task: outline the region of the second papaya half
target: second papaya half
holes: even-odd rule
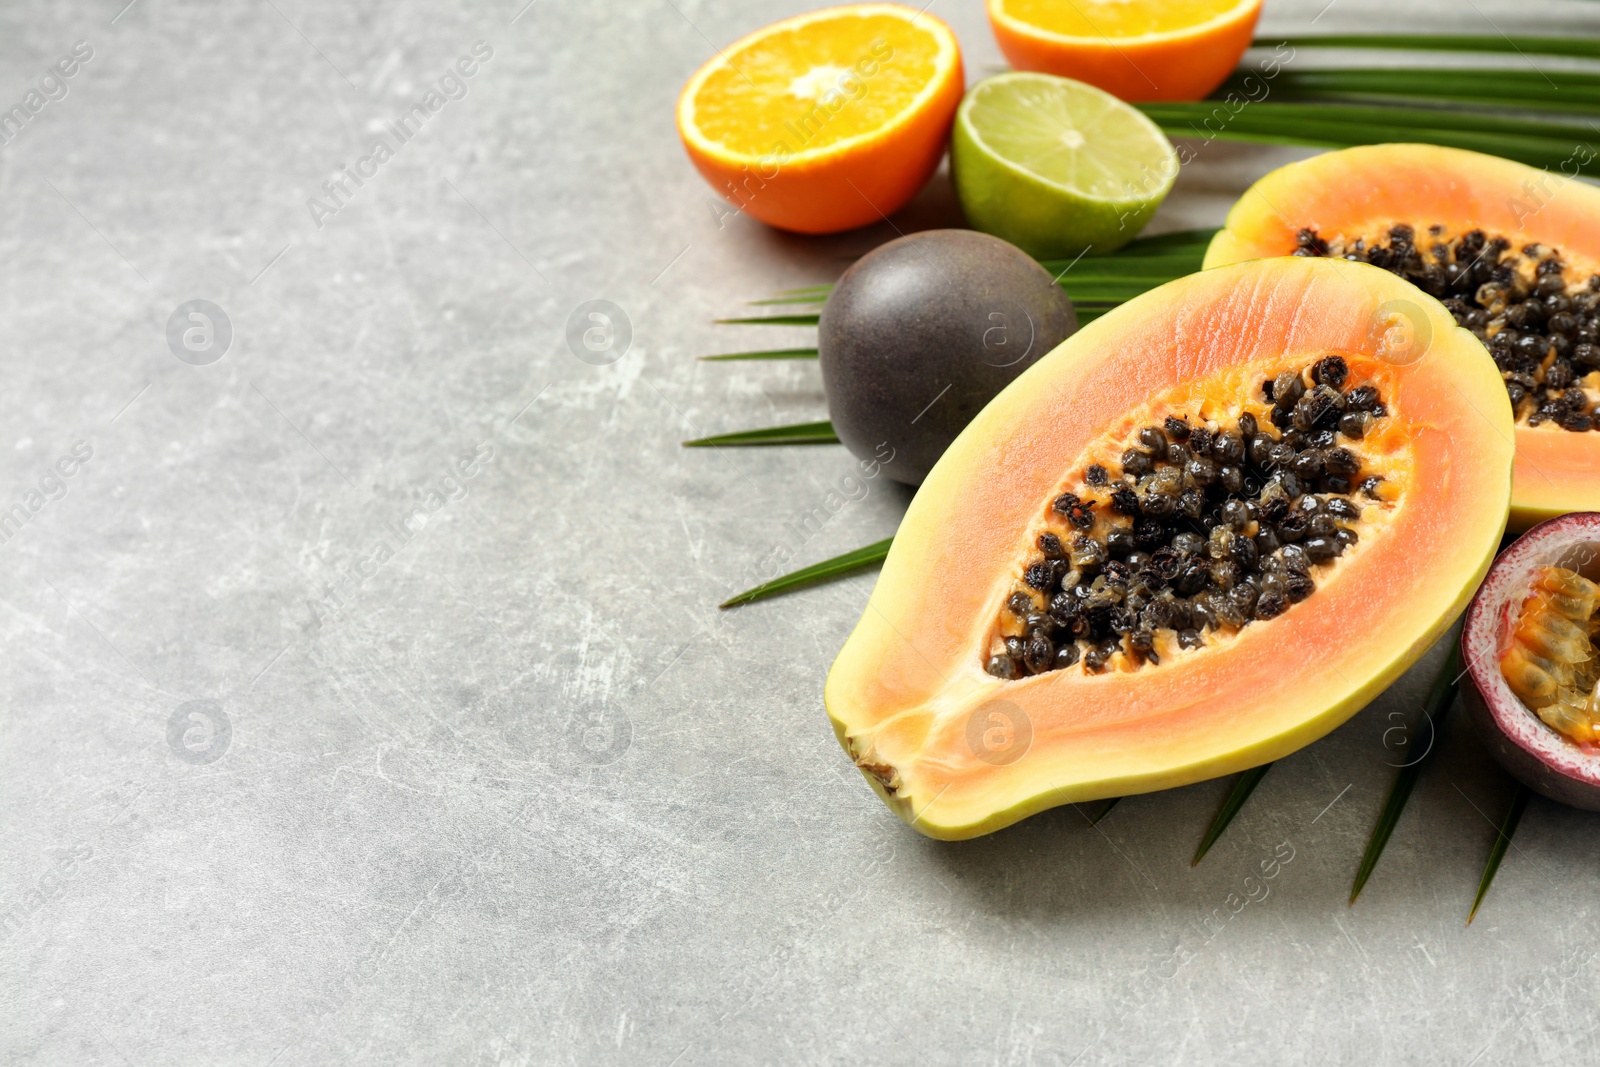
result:
[[[839,739],[871,785],[906,822],[932,837],[956,839],[987,833],[1051,806],[1175,787],[1262,765],[1325,735],[1381,692],[1438,638],[1462,609],[1489,566],[1508,516],[1514,422],[1503,379],[1481,344],[1436,300],[1380,267],[1319,256],[1254,261],[1201,272],[1142,295],[1090,324],[1017,379],[977,416],[933,468],[902,522],[866,611],[831,670],[824,697]]]
[[[1600,190],[1562,175],[1587,160],[1576,153],[1565,168],[1547,172],[1483,154],[1430,145],[1383,144],[1332,152],[1280,168],[1257,182],[1234,207],[1206,255],[1208,267],[1267,256],[1338,257],[1376,264],[1404,277],[1441,299],[1459,324],[1473,331],[1491,352],[1515,412],[1516,463],[1510,522],[1516,530],[1567,512],[1600,510],[1600,293]]]

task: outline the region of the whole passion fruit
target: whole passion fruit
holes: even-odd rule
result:
[[[1587,810],[1600,810],[1600,650],[1593,641],[1600,617],[1600,513],[1586,512],[1561,516],[1536,525],[1499,555],[1467,611],[1461,642],[1472,685],[1462,689],[1465,704],[1489,750],[1512,776],[1548,798]]]
[[[824,305],[819,324],[820,365],[831,419],[838,437],[856,457],[882,462],[884,473],[895,480],[916,486],[971,419],[1013,379],[1077,330],[1078,321],[1070,299],[1038,262],[1002,239],[967,230],[935,230],[898,238],[865,255],[846,272]]]

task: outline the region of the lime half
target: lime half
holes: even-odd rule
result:
[[[956,193],[971,225],[1014,244],[1040,259],[1111,251],[1129,242],[1153,215],[1173,185],[1179,168],[1177,153],[1159,128],[1140,111],[1098,88],[1069,79],[1038,73],[1005,73],[981,81],[967,93],[958,110],[952,135],[951,168]]]

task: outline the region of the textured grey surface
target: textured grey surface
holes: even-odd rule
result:
[[[94,55],[0,152],[0,322],[4,326],[0,509],[43,487],[38,511],[0,547],[0,892],[0,1061],[59,1064],[950,1062],[1041,1063],[1575,1062],[1593,1058],[1596,818],[1534,800],[1484,913],[1462,925],[1508,786],[1464,729],[1451,733],[1359,906],[1345,907],[1352,872],[1399,757],[1384,732],[1416,712],[1426,667],[1323,742],[1283,761],[1202,867],[1187,862],[1226,782],[1126,800],[1095,830],[1069,808],[965,845],[925,841],[888,814],[838,750],[819,704],[823,673],[866,600],[870,576],[723,615],[711,607],[782,548],[804,563],[888,535],[907,495],[878,482],[802,545],[790,529],[853,469],[841,450],[682,451],[681,437],[822,416],[815,366],[697,364],[693,356],[793,337],[709,325],[744,297],[827,279],[890,229],[803,240],[718,214],[675,140],[671,101],[712,47],[804,4],[610,3],[227,2],[8,3],[0,14],[0,100],[9,108],[81,39]],[[494,51],[474,78],[319,228],[305,204],[481,39]],[[1157,227],[1212,223],[1248,180],[1294,154],[1214,144],[1184,174]],[[174,358],[165,335],[175,307],[213,300],[233,325],[227,353],[201,367]],[[597,366],[575,358],[564,337],[575,307],[611,299],[632,322],[627,354]],[[1450,29],[1596,27],[1587,5],[1451,7]],[[1377,27],[1387,5],[1269,0],[1269,30]],[[938,0],[978,77],[999,62],[977,3]],[[907,230],[954,221],[942,178],[895,222]],[[50,471],[80,440],[93,456],[58,483]]]

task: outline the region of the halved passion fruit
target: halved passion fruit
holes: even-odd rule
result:
[[[1178,786],[1263,764],[1319,738],[1371,700],[1431,645],[1461,610],[1491,561],[1507,516],[1512,455],[1510,406],[1492,361],[1440,304],[1383,270],[1333,259],[1284,258],[1207,271],[1162,286],[1098,319],[1025,372],[979,414],[934,467],[906,513],[865,614],[832,668],[824,697],[840,741],[877,791],[913,827],[938,838],[974,837],[1054,805]],[[1392,324],[1410,322],[1417,345],[1396,345]]]
[[[1588,810],[1600,810],[1600,651],[1593,639],[1600,617],[1600,513],[1575,513],[1541,523],[1522,536],[1497,559],[1468,610],[1462,636],[1462,651],[1473,685],[1464,689],[1464,701],[1492,754],[1514,777],[1549,798]]]
[[[1568,511],[1600,509],[1600,261],[1600,188],[1496,157],[1430,145],[1384,144],[1331,152],[1280,168],[1260,180],[1238,201],[1205,257],[1206,267],[1269,256],[1329,256],[1371,263],[1397,273],[1443,301],[1455,318],[1488,345],[1516,414],[1516,459],[1511,522],[1516,530]]]

